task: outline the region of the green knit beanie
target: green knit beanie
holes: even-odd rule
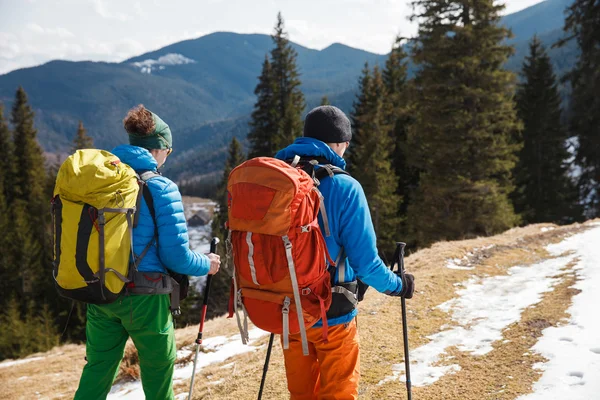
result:
[[[169,126],[159,117],[155,114],[151,112],[155,126],[154,132],[146,135],[141,135],[137,133],[128,132],[130,144],[136,146],[151,150],[158,149],[168,149],[172,148],[172,135]]]

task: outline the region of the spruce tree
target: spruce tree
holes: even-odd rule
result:
[[[73,152],[80,149],[89,149],[93,148],[93,139],[87,135],[87,132],[84,126],[82,121],[79,121],[78,129],[75,137],[73,141],[73,146],[71,150]]]
[[[0,291],[2,294],[2,298],[0,301],[0,308],[4,306],[6,301],[10,298],[9,295],[13,289],[11,286],[11,274],[15,274],[18,270],[12,261],[12,256],[15,252],[12,248],[14,244],[12,237],[12,225],[9,217],[4,188],[4,184],[3,179],[0,179],[0,232],[2,232],[2,236],[0,238],[0,248],[2,249],[0,252]]]
[[[600,56],[600,6],[597,0],[577,0],[567,9],[564,29],[568,36],[561,44],[573,39],[577,42],[580,52],[579,58],[575,66],[568,76],[572,89],[569,124],[570,134],[578,138],[576,161],[581,168],[581,173],[579,186],[582,200],[585,206],[586,217],[592,218],[600,216],[600,192],[598,188],[600,184],[600,100],[599,96],[600,90]]]
[[[331,105],[331,104],[327,96],[325,95],[324,95],[321,100],[321,101],[320,105],[322,106],[327,105]]]
[[[15,230],[12,221],[10,207],[14,199],[14,178],[13,145],[10,131],[4,117],[4,107],[0,102],[0,148],[4,149],[2,158],[0,156],[0,231],[2,234],[0,237],[0,266],[0,293],[2,293],[2,299],[0,302],[0,306],[5,306],[7,302],[19,287],[19,267],[14,263],[15,255],[19,253],[20,244],[16,242],[14,238]]]
[[[240,142],[234,137],[229,145],[228,154],[225,164],[222,179],[217,189],[217,197],[218,213],[215,214],[212,225],[213,236],[217,236],[223,239],[226,235],[224,225],[228,218],[227,213],[228,206],[227,199],[227,182],[231,171],[245,160],[245,156],[242,149]]]
[[[398,36],[387,60],[382,74],[385,87],[385,104],[386,122],[390,127],[390,135],[392,148],[391,155],[392,165],[398,179],[397,194],[401,200],[398,212],[398,216],[400,220],[400,232],[404,237],[408,233],[405,225],[408,206],[412,195],[418,185],[419,171],[409,164],[407,158],[407,131],[414,118],[410,98],[409,83],[407,79],[407,60],[408,56],[404,50],[402,39]]]
[[[350,172],[361,183],[366,195],[378,240],[378,249],[390,255],[393,250],[398,230],[398,216],[399,198],[396,192],[398,180],[392,167],[391,154],[393,143],[390,133],[391,128],[386,113],[384,99],[386,91],[381,72],[376,66],[371,74],[366,65],[359,83],[360,89],[352,116],[354,124],[353,148],[350,154]]]
[[[0,159],[0,180],[2,180],[5,201],[7,206],[11,204],[15,197],[14,186],[15,171],[14,152],[14,148],[10,130],[4,116],[4,105],[0,102],[0,148],[3,149],[3,155]]]
[[[251,131],[248,136],[250,143],[250,157],[263,156],[272,156],[280,149],[292,143],[302,132],[302,122],[301,115],[305,107],[304,97],[300,89],[301,84],[296,64],[297,53],[290,44],[281,13],[279,13],[272,40],[275,46],[272,50],[270,60],[265,60],[256,90],[257,100],[250,125]]]
[[[420,245],[426,245],[441,239],[449,240],[497,233],[515,225],[518,221],[508,197],[513,189],[511,172],[514,167],[519,146],[512,141],[519,128],[513,97],[514,75],[502,68],[513,51],[505,42],[510,32],[500,25],[500,13],[504,6],[492,0],[418,0],[413,2],[415,12],[413,19],[419,21],[419,35],[411,55],[418,68],[415,83],[415,108],[419,114],[409,133],[409,155],[413,166],[421,170],[419,188],[408,210],[410,227]]]
[[[13,180],[16,196],[16,200],[11,204],[12,219],[15,225],[15,240],[22,245],[13,261],[19,266],[22,272],[23,292],[27,293],[31,292],[38,296],[45,296],[51,288],[51,282],[46,276],[50,257],[48,232],[49,216],[49,205],[44,196],[44,190],[47,179],[42,150],[36,139],[37,132],[34,126],[34,114],[28,102],[26,93],[20,86],[17,91],[12,111],[11,120],[14,130],[13,135],[15,162],[19,169]]]
[[[549,56],[538,38],[534,37],[530,45],[530,53],[524,63],[522,71],[522,81],[519,85],[516,98],[519,117],[523,123],[523,147],[519,154],[519,161],[515,170],[516,190],[514,196],[515,211],[520,214],[524,223],[552,222],[559,223],[571,222],[574,217],[574,206],[577,200],[577,193],[574,186],[566,175],[568,168],[565,162],[569,157],[567,146],[568,135],[561,122],[561,101],[557,82]]]
[[[242,149],[241,143],[234,137],[230,144],[228,154],[223,173],[223,177],[217,191],[218,197],[218,205],[219,211],[215,214],[212,224],[212,236],[221,238],[223,243],[218,249],[218,253],[221,257],[221,268],[218,274],[213,277],[211,289],[211,303],[209,306],[209,317],[223,315],[227,310],[228,299],[230,294],[231,278],[233,274],[232,259],[227,257],[227,253],[228,245],[225,240],[228,234],[224,226],[228,218],[227,187],[228,178],[231,171],[245,160],[245,156]]]
[[[273,156],[278,150],[275,137],[278,127],[276,108],[275,87],[274,77],[271,64],[267,55],[265,58],[262,68],[262,72],[257,86],[255,92],[257,99],[251,118],[250,125],[251,129],[248,135],[250,146],[249,158],[264,156]]]

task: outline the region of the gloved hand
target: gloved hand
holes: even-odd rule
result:
[[[394,296],[403,297],[410,300],[413,296],[415,288],[414,283],[415,277],[411,274],[405,274],[402,280],[402,291],[393,294]],[[399,276],[401,276],[400,271],[395,271],[394,273]]]

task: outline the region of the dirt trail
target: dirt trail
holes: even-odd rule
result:
[[[417,294],[408,303],[411,352],[431,341],[431,336],[456,325],[449,313],[437,307],[457,297],[457,292],[467,280],[506,276],[515,265],[529,266],[552,258],[545,249],[547,245],[588,229],[589,224],[560,227],[548,224],[513,229],[493,237],[453,242],[443,242],[413,254],[406,259],[406,268],[417,277]],[[439,367],[458,365],[461,369],[442,376],[431,385],[413,388],[414,397],[422,399],[467,400],[495,399],[512,400],[531,391],[531,386],[540,376],[532,366],[543,359],[528,350],[536,343],[544,328],[558,325],[568,316],[566,312],[576,291],[570,288],[576,279],[570,262],[557,270],[551,291],[543,293],[536,304],[523,310],[518,320],[502,330],[502,338],[490,343],[492,350],[483,355],[475,355],[455,347],[446,349],[445,354],[438,362]],[[400,301],[370,290],[361,306],[358,321],[361,344],[361,399],[405,399],[406,395],[404,383],[399,380],[384,380],[393,374],[393,365],[403,363]],[[44,358],[13,365],[0,364],[0,399],[49,399],[72,398],[84,363],[84,346],[69,345],[56,348],[49,352],[30,356]],[[256,351],[232,357],[204,368],[197,374],[194,399],[255,399],[258,390],[267,340],[266,336],[255,341]],[[263,399],[287,399],[281,348],[275,345]],[[207,323],[205,338],[236,335],[236,321],[220,318]],[[177,330],[178,348],[189,347],[195,338],[196,326]],[[129,349],[126,356],[130,362],[123,365],[121,379],[129,375],[136,375],[135,357]],[[182,395],[188,391],[189,380],[175,381],[175,393]]]

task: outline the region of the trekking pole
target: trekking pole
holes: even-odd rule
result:
[[[404,347],[406,378],[406,383],[408,398],[408,400],[412,400],[411,385],[410,366],[407,323],[406,308],[406,300],[403,296],[401,299],[402,315],[403,339]],[[393,262],[398,262],[398,268],[403,284],[405,281],[404,254],[404,249],[407,243],[397,242],[396,256]]]
[[[198,335],[196,341],[196,349],[193,368],[188,399],[188,400],[192,400],[192,394],[193,390],[196,367],[199,351],[199,345],[202,344],[202,340],[204,324],[207,311],[207,306],[209,297],[210,287],[212,275],[208,275],[207,278],[203,301],[201,312],[201,318],[200,322]],[[210,253],[216,254],[217,249],[217,245],[220,241],[218,237],[214,237],[210,244]]]
[[[261,400],[265,382],[269,364],[274,337],[275,336],[272,332],[270,335],[267,353],[263,369],[263,372],[258,396],[258,400]]]

